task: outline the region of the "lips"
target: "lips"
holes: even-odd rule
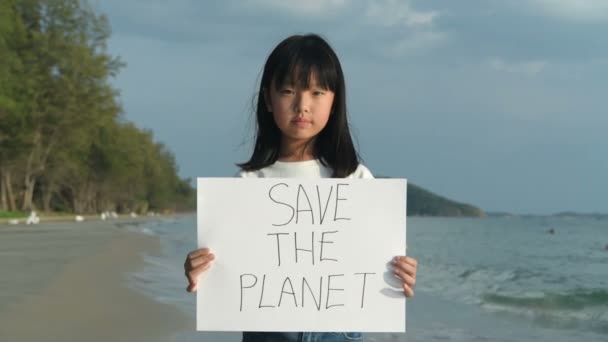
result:
[[[299,127],[304,127],[308,126],[312,124],[312,121],[300,118],[290,121],[293,123],[293,124]]]
[[[300,124],[305,124],[312,123],[310,122],[312,121],[308,120],[305,119],[300,118],[292,120],[292,122]]]

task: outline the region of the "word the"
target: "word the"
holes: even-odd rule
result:
[[[289,249],[289,242],[283,240],[292,240],[288,237],[293,236],[293,247],[295,263],[298,263],[298,257],[299,253],[310,253],[312,265],[315,265],[315,233],[313,230],[310,234],[310,240],[306,239],[307,234],[301,231],[298,236],[298,232],[290,232],[292,233],[285,232],[269,233],[268,236],[276,236],[277,258],[278,266],[281,266],[281,243],[283,242],[284,249]],[[326,261],[339,261],[336,259],[327,257],[327,252],[324,258],[324,245],[333,243],[335,242],[327,239],[331,238],[327,235],[338,233],[338,230],[332,231],[324,231],[316,236],[320,235],[319,246],[319,262]],[[309,249],[302,247],[308,243]],[[297,239],[300,235],[300,240]],[[304,240],[310,241],[309,243],[305,241]],[[287,243],[287,248],[284,247]]]

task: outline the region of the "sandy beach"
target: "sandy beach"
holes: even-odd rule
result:
[[[43,223],[33,226],[0,224],[0,341],[168,341],[175,332],[194,326],[193,318],[186,315],[176,307],[156,302],[142,294],[128,288],[127,274],[142,266],[142,253],[153,255],[161,250],[158,237],[129,232],[124,227],[127,221],[117,221],[59,222]]]

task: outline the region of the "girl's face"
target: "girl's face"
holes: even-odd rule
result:
[[[284,85],[277,88],[274,83],[270,85],[270,90],[265,91],[265,101],[269,110],[273,115],[276,124],[282,133],[282,144],[304,143],[314,138],[327,124],[331,111],[335,93],[330,90],[319,87],[313,77],[309,89],[299,89],[294,86]]]

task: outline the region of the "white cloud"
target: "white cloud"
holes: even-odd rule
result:
[[[533,5],[539,10],[549,15],[575,20],[597,20],[608,19],[608,0],[531,0]]]
[[[243,3],[248,7],[260,7],[279,10],[300,17],[326,17],[335,15],[349,7],[358,7],[364,9],[364,16],[371,20],[376,24],[382,26],[390,26],[403,25],[411,27],[420,26],[431,24],[439,14],[437,11],[420,11],[413,8],[410,4],[409,0],[364,0],[360,1],[334,0],[302,0],[298,1],[292,0],[247,0]]]
[[[413,54],[417,52],[432,48],[438,45],[446,39],[446,35],[444,33],[435,31],[422,31],[402,38],[390,44],[386,51],[389,56],[396,57]]]
[[[365,16],[369,25],[385,28],[383,30],[387,32],[393,31],[399,33],[398,39],[393,36],[390,41],[380,48],[382,53],[391,58],[396,58],[417,53],[434,47],[438,45],[446,39],[446,34],[436,29],[434,24],[436,20],[440,15],[439,11],[433,10],[424,11],[415,9],[408,0],[379,0],[369,2],[365,12]]]
[[[545,61],[540,60],[536,61],[512,62],[506,61],[501,58],[492,58],[488,64],[493,68],[500,71],[504,71],[512,73],[524,74],[530,76],[536,75],[541,72],[547,67],[548,63]]]
[[[262,7],[277,9],[294,15],[306,17],[325,17],[331,15],[344,8],[347,4],[347,0],[304,0],[298,1],[276,0],[248,0],[246,5],[253,6],[264,6]]]
[[[434,20],[439,14],[437,11],[419,11],[414,9],[410,6],[409,2],[404,0],[400,1],[394,0],[379,0],[370,2],[366,12],[366,16],[378,25],[389,26],[404,25],[410,27],[422,26],[432,24]]]

